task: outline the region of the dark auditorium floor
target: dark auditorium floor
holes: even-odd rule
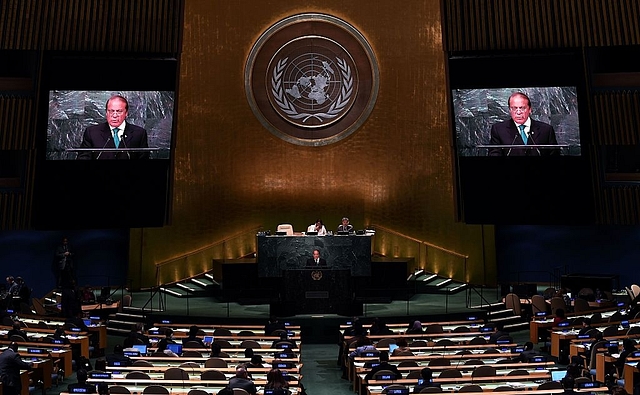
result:
[[[294,323],[299,322],[326,323],[331,329],[329,336],[317,337],[308,342],[303,338],[302,356],[303,366],[303,382],[309,395],[353,395],[351,383],[341,378],[342,372],[336,363],[338,350],[337,341],[338,325],[347,321],[349,317],[343,317],[332,314],[311,314],[286,318]],[[185,320],[196,319],[200,322],[220,322],[225,319],[242,319],[261,324],[265,323],[269,316],[269,305],[240,305],[236,303],[222,303],[210,298],[193,298],[189,300],[167,297],[166,309],[163,314],[169,316],[186,316],[181,318]],[[468,313],[476,310],[466,308],[467,294],[463,292],[456,295],[445,296],[441,295],[416,295],[409,301],[395,301],[391,303],[371,304],[364,306],[364,317],[391,317],[397,322],[409,316],[420,316],[423,321],[430,321],[430,316],[441,316],[451,313]],[[68,384],[76,381],[75,374],[47,393],[55,395],[65,391]],[[522,344],[530,338],[527,330],[511,334],[516,342]],[[133,294],[133,306],[143,306],[147,301],[147,294]],[[109,335],[107,353],[117,344],[122,342],[122,337]]]

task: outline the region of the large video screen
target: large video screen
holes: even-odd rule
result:
[[[577,156],[581,155],[577,89],[574,85],[562,87],[519,87],[468,89],[452,89],[452,99],[457,151],[459,156],[549,156],[556,155]],[[529,101],[529,108],[515,108],[523,106],[510,106],[509,97],[519,93],[525,94]],[[520,134],[517,125],[523,122],[530,122],[524,136]]]
[[[171,91],[103,91],[81,90],[51,90],[49,95],[46,160],[102,159],[131,159],[135,158],[154,159],[169,159],[170,155],[175,93]],[[122,110],[107,109],[107,102],[113,97],[121,97],[125,99],[128,107],[123,113],[117,114]],[[112,127],[120,126],[124,121],[126,126],[118,138],[118,148],[115,147]]]

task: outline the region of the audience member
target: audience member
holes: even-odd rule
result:
[[[410,328],[404,333],[408,334],[414,334],[423,333],[423,330],[422,325],[420,321],[416,320],[417,321],[414,321]]]
[[[236,367],[236,375],[229,380],[229,387],[232,389],[237,388],[241,388],[247,391],[251,395],[257,395],[257,390],[255,384],[248,377],[248,373],[244,365],[240,365]]]
[[[106,361],[108,366],[131,366],[132,362],[129,357],[124,355],[123,346],[119,344],[116,344],[113,349],[113,353],[105,356]]]
[[[287,332],[283,332],[281,333],[280,334],[280,339],[273,342],[271,346],[272,349],[292,349],[297,348],[297,343],[293,340],[288,338],[288,336]]]
[[[553,325],[556,326],[561,322],[565,321],[566,319],[566,317],[564,309],[560,308],[557,308],[555,314],[553,321]]]
[[[518,362],[529,362],[531,358],[532,358],[541,354],[538,352],[534,350],[534,345],[533,343],[529,341],[524,344],[524,351],[521,352],[518,357],[514,358]]]
[[[19,321],[14,321],[12,325],[12,329],[8,331],[6,337],[11,340],[12,335],[13,336],[18,336],[22,338],[22,341],[26,341],[28,340],[28,336],[26,332],[21,329],[21,325]]]
[[[422,383],[415,386],[413,390],[413,393],[419,393],[425,388],[430,387],[434,387],[441,388],[440,384],[436,383],[433,382],[432,373],[431,369],[427,367],[421,370],[421,375]]]
[[[17,395],[21,394],[22,386],[22,382],[20,376],[20,370],[30,370],[33,365],[33,362],[24,362],[18,353],[18,345],[13,341],[0,355],[0,376],[2,383],[2,390],[4,395]]]
[[[286,330],[284,323],[280,322],[278,318],[275,316],[271,316],[268,323],[265,326],[265,335],[269,336],[273,334],[276,330]]]
[[[78,392],[87,393],[95,393],[96,389],[95,385],[86,383],[88,376],[86,370],[81,369],[76,372],[77,379],[77,383],[73,384],[69,384],[67,388],[67,392],[72,393],[80,393]]]
[[[371,335],[392,335],[394,332],[389,328],[384,320],[379,318],[374,318],[373,322],[370,328],[370,331]]]
[[[380,363],[372,368],[365,376],[365,380],[372,380],[375,374],[379,371],[383,370],[387,370],[392,371],[395,375],[395,379],[401,379],[402,375],[398,369],[396,365],[389,363],[389,355],[387,351],[381,351],[379,357]]]
[[[273,395],[288,395],[291,393],[288,389],[288,383],[286,380],[282,371],[278,369],[271,369],[267,374],[267,384],[265,385],[265,389],[273,390]]]
[[[199,348],[206,348],[206,347],[202,339],[198,337],[199,328],[195,325],[194,325],[190,327],[188,336],[184,341],[183,339],[183,344],[187,342],[194,342],[198,343],[201,347]]]
[[[586,335],[589,330],[593,329],[591,325],[591,319],[587,317],[585,318],[584,318],[582,322],[582,326],[578,334],[579,335]]]
[[[498,339],[499,339],[504,336],[509,336],[509,333],[504,330],[504,326],[501,322],[496,325],[496,331],[491,334],[488,340],[488,343],[495,344],[497,344]]]
[[[406,339],[402,338],[401,338],[396,341],[397,348],[393,350],[392,355],[413,355],[410,348],[408,346]]]
[[[349,354],[349,357],[353,359],[354,357],[363,355],[367,352],[374,351],[378,351],[373,345],[370,339],[366,336],[358,339],[356,343],[356,349]]]

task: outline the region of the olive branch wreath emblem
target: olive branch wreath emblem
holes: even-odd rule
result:
[[[336,118],[349,102],[353,91],[353,81],[351,69],[345,60],[338,58],[336,60],[342,76],[342,86],[340,94],[326,112],[316,113],[312,114],[308,113],[299,113],[292,103],[287,99],[282,82],[282,77],[288,61],[288,57],[279,61],[273,71],[271,80],[272,92],[275,101],[279,108],[289,117],[293,119],[302,119],[303,124],[310,118],[314,118],[321,122],[325,119]]]

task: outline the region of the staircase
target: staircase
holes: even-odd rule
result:
[[[146,323],[146,316],[141,308],[129,306],[122,307],[122,311],[114,314],[110,314],[107,323],[107,333],[111,335],[117,335],[125,337],[129,334],[136,323]]]
[[[521,316],[515,314],[513,310],[506,307],[504,302],[494,302],[496,303],[486,304],[475,306],[469,306],[473,308],[481,309],[486,311],[487,323],[492,323],[496,325],[502,325],[506,332],[514,332],[529,329],[529,323],[527,319]]]
[[[427,272],[420,270],[409,277],[407,281],[408,285],[414,289],[416,293],[435,294],[454,294],[467,290],[468,284],[432,273]]]
[[[220,291],[220,284],[216,281],[211,273],[204,273],[204,274],[175,283],[166,285],[160,288],[161,292],[174,297],[181,298],[208,296],[214,295],[216,292]]]

